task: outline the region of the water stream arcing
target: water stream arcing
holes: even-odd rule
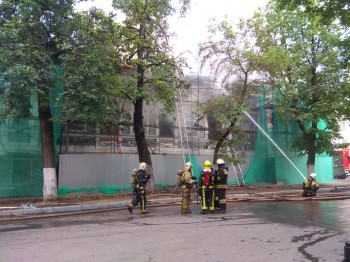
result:
[[[243,111],[243,112],[258,128],[264,135],[265,137],[269,139],[272,143],[281,153],[291,164],[298,172],[303,178],[304,179],[306,179],[304,175],[302,173],[288,157],[282,150],[273,140],[261,127],[246,111]]]

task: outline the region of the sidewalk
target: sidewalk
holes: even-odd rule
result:
[[[116,209],[125,209],[130,203],[131,197],[126,196],[122,198],[92,199],[87,200],[79,199],[75,202],[40,202],[34,203],[26,202],[22,203],[18,206],[3,206],[0,200],[0,221],[21,218],[33,218],[38,216],[42,216],[63,214],[89,212]],[[235,193],[234,190],[228,190],[227,197],[227,202],[248,201],[291,201],[310,200],[307,198],[302,198],[302,189],[286,187],[281,186],[279,190],[269,191],[265,189],[260,191],[258,186],[252,193],[248,189],[244,192]],[[320,200],[343,199],[350,198],[350,181],[337,181],[333,183],[322,183],[317,196],[311,200]],[[148,195],[148,206],[171,205],[178,205],[182,202],[180,195],[161,194],[157,195]],[[196,202],[198,198],[194,197],[196,190],[192,194],[192,201]]]

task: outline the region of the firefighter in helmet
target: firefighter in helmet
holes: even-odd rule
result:
[[[215,199],[214,203],[217,210],[223,213],[227,212],[226,211],[226,194],[227,184],[228,172],[227,168],[223,159],[217,159],[216,164],[217,162],[217,168],[214,172],[214,185]]]
[[[196,180],[195,182],[196,177],[192,176],[192,164],[191,162],[187,162],[185,166],[184,172],[182,173],[181,180],[182,201],[181,208],[181,214],[191,214],[190,205],[191,200],[190,193],[191,190],[193,185],[197,183]]]
[[[315,173],[311,173],[308,178],[304,180],[303,185],[303,195],[304,197],[311,196],[316,196],[316,192],[317,192],[319,188],[319,184],[316,180],[316,175]]]
[[[134,197],[132,201],[128,207],[128,212],[132,213],[133,208],[139,204],[140,202],[140,213],[143,214],[148,214],[148,212],[146,209],[147,200],[146,195],[146,187],[148,180],[149,182],[150,177],[151,176],[146,173],[147,163],[143,162],[139,164],[139,169],[136,175],[136,179],[134,187]]]
[[[198,193],[201,197],[202,209],[201,214],[212,213],[214,213],[214,177],[212,169],[212,165],[210,161],[209,162],[208,160],[204,162],[204,168],[200,174],[199,185]]]

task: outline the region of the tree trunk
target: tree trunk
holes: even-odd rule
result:
[[[308,174],[306,175],[309,175],[314,172],[315,162],[315,154],[316,156],[315,149],[315,145],[316,135],[312,134],[309,134],[307,139],[308,147],[308,153],[307,166],[307,170]]]
[[[231,122],[228,128],[224,131],[220,137],[217,142],[214,150],[213,163],[215,163],[218,157],[218,153],[224,141],[231,133],[231,128],[234,127],[237,120],[237,118],[234,118]],[[248,71],[244,71],[244,83],[241,90],[238,93],[237,101],[238,101],[240,105],[242,105],[246,96],[248,88]]]
[[[312,121],[312,125],[310,129],[309,133],[307,137],[307,146],[308,154],[307,165],[307,169],[308,175],[309,175],[314,172],[315,162],[315,157],[316,153],[315,148],[317,125],[317,121]],[[315,105],[317,103],[318,99],[317,100],[318,95],[316,91],[317,83],[317,76],[318,58],[316,54],[315,48],[315,44],[317,40],[313,37],[312,38],[312,58],[311,77],[312,93],[311,91],[312,101],[312,105]]]
[[[312,126],[310,131],[307,131],[302,121],[298,120],[297,119],[297,123],[302,133],[304,138],[307,142],[307,152],[308,156],[307,161],[307,176],[312,173],[314,172],[315,160],[315,156],[316,152],[315,151],[315,147],[316,135],[312,133],[311,132],[312,129],[317,130],[317,122],[312,122]]]
[[[151,179],[148,184],[149,191],[154,192],[155,186],[155,182],[152,165],[152,162],[145,136],[145,133],[143,123],[143,104],[144,98],[142,97],[137,99],[134,103],[134,128],[135,138],[137,146],[139,158],[139,162],[146,162],[148,166],[147,171],[150,176],[151,174]],[[144,93],[143,92],[144,82],[144,78],[145,70],[141,62],[140,64],[137,65],[137,72],[138,76],[137,83],[137,88],[140,94]],[[141,19],[138,32],[140,39],[147,40],[146,33],[146,19],[145,17]],[[137,49],[137,56],[140,61],[144,61],[145,47],[141,44]],[[148,1],[146,0],[145,1],[144,9],[146,10],[148,6]]]
[[[54,200],[57,198],[57,179],[55,166],[54,151],[53,128],[53,123],[50,121],[51,117],[51,110],[49,106],[45,107],[39,107],[39,116],[41,127],[42,150],[43,172],[43,201]]]
[[[139,162],[146,162],[148,166],[147,172],[151,175],[151,179],[149,182],[148,187],[150,191],[154,191],[155,186],[155,182],[153,173],[152,162],[150,152],[146,141],[144,128],[143,123],[143,98],[140,98],[135,102],[134,107],[134,128],[135,138],[137,146],[139,158]]]
[[[229,127],[223,132],[217,142],[214,150],[213,163],[214,164],[218,158],[218,154],[221,147],[224,141],[231,133],[231,128],[234,127],[235,123],[235,121],[233,122],[231,122]]]
[[[43,171],[43,201],[52,200],[57,199],[57,180],[54,156],[53,124],[50,120],[51,118],[51,110],[48,102],[49,98],[48,92],[45,94],[41,93],[38,95],[39,117],[41,128],[42,151]],[[32,36],[34,41],[33,46],[35,50],[38,54],[42,54],[48,51],[44,48],[47,44],[44,36],[47,32],[42,31],[40,24],[40,17],[41,13],[33,13],[32,23],[34,24],[34,28],[33,32],[29,32]],[[46,78],[44,69],[46,66],[43,57],[34,56],[33,64],[34,64],[38,73],[41,77],[38,81],[38,86],[44,86],[48,87],[48,83]]]
[[[234,164],[232,164],[234,167],[236,171],[237,177],[238,182],[240,186],[245,186],[245,184],[243,176],[242,171],[238,163]],[[236,154],[236,152],[234,148],[233,147],[229,147],[229,149],[233,158],[235,158]]]

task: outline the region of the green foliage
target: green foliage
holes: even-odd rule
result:
[[[184,82],[182,68],[187,63],[181,58],[177,58],[171,55],[172,51],[168,41],[170,36],[168,29],[167,17],[175,13],[176,9],[172,7],[171,1],[165,0],[160,1],[156,0],[142,1],[113,0],[113,5],[116,10],[125,14],[125,18],[120,36],[120,44],[118,48],[122,56],[122,61],[134,67],[135,73],[127,76],[127,84],[121,90],[125,95],[126,98],[134,102],[140,99],[144,99],[149,104],[153,104],[157,103],[163,105],[163,109],[170,113],[174,108],[175,99],[178,88],[186,88],[187,84]],[[182,5],[181,10],[184,11],[188,8],[189,1],[179,1]]]
[[[258,91],[255,87],[255,84],[264,81],[264,76],[260,73],[262,49],[257,49],[255,45],[255,41],[257,33],[254,29],[258,28],[258,23],[252,20],[241,20],[235,28],[230,22],[224,20],[220,23],[211,25],[209,29],[210,36],[208,40],[200,45],[199,54],[201,61],[202,68],[209,65],[211,71],[211,75],[215,81],[220,79],[223,90],[223,94],[205,103],[201,107],[201,111],[214,119],[216,125],[218,136],[214,138],[216,143],[214,154],[214,163],[220,154],[224,154],[226,159],[230,159],[233,163],[239,163],[243,158],[235,152],[230,150],[228,155],[226,148],[229,146],[233,148],[231,144],[235,141],[239,144],[243,144],[246,139],[239,129],[235,128],[236,124],[241,120],[241,116],[245,109],[245,105],[251,96]],[[230,137],[232,133],[233,139]]]
[[[229,95],[225,95],[223,94],[205,102],[205,103],[199,105],[200,111],[207,115],[209,115],[215,119],[216,125],[217,128],[221,128],[229,123],[235,119],[239,118],[244,109],[241,103],[235,100],[235,98]]]
[[[239,127],[235,125],[238,123],[242,120],[242,113],[245,109],[242,102],[237,100],[235,96],[227,94],[223,94],[203,103],[198,105],[198,108],[201,113],[210,117],[214,119],[214,130],[216,130],[218,135],[210,138],[214,143],[218,143],[220,140],[220,147],[217,148],[217,155],[227,159],[228,163],[243,163],[244,155],[245,154],[237,153],[232,154],[231,149],[241,145],[246,144],[247,140],[247,134]],[[233,125],[230,123],[236,123]]]
[[[1,2],[1,37],[0,72],[1,78],[6,83],[1,90],[1,118],[18,118],[27,117],[32,114],[30,98],[34,95],[38,95],[39,108],[49,105],[58,107],[61,113],[55,120],[63,122],[68,120],[82,122],[89,126],[101,126],[115,124],[122,120],[122,101],[120,97],[124,95],[121,91],[124,81],[120,72],[120,57],[118,51],[120,32],[120,27],[114,22],[113,17],[106,16],[102,11],[95,9],[82,13],[75,13],[73,9],[75,1],[8,1]],[[61,91],[57,89],[58,83],[62,86]]]
[[[222,144],[218,153],[218,158],[224,158],[226,163],[231,163],[234,165],[238,164],[242,164],[246,162],[246,155],[245,153],[240,151],[236,151],[237,148],[249,144],[247,133],[238,125],[237,126],[231,127],[231,135],[226,138]]]
[[[120,90],[123,88],[124,82],[120,67],[120,57],[117,48],[119,44],[120,25],[119,27],[111,17],[106,16],[101,10],[92,9],[88,12],[75,14],[75,15],[69,26],[71,37],[65,44],[66,51],[62,54],[60,58],[64,65],[64,70],[62,76],[64,83],[64,103],[59,103],[62,107],[61,121],[70,120],[79,121],[84,123],[89,126],[102,126],[106,125],[117,124],[122,120],[122,98],[123,94]]]
[[[34,78],[32,67],[24,65],[17,64],[10,68],[2,75],[3,79],[3,86],[0,87],[1,104],[0,119],[3,120],[6,118],[18,119],[22,117],[29,117],[31,114],[31,104],[30,98],[32,94],[32,88]],[[9,89],[9,83],[12,83],[13,87]],[[32,83],[31,85],[27,83]]]
[[[217,24],[213,23],[209,28],[209,36],[208,41],[200,44],[199,49],[199,55],[201,59],[201,69],[209,65],[212,78],[216,80],[220,79],[223,85],[232,83],[232,82],[247,86],[253,83],[258,78],[253,74],[257,72],[259,58],[261,51],[255,48],[255,42],[253,36],[253,26],[249,20],[241,20],[235,28],[229,21],[224,20]],[[241,93],[241,100],[245,99]],[[245,92],[248,90],[243,90],[241,91]]]
[[[275,0],[276,5],[279,9],[283,10],[287,9],[292,10],[300,6],[304,6],[304,13],[311,17],[317,15],[321,16],[322,20],[322,23],[331,23],[338,18],[342,24],[348,26],[350,25],[349,6],[349,1],[345,0],[329,0],[325,1],[315,0],[292,0],[294,1],[286,0]]]
[[[73,1],[67,1],[63,2],[59,1],[23,1],[5,0],[0,3],[0,50],[0,59],[1,63],[0,68],[0,78],[6,83],[3,87],[0,100],[2,104],[1,118],[16,118],[27,117],[34,112],[30,112],[30,100],[33,94],[37,94],[40,108],[48,105],[50,89],[52,89],[54,80],[51,73],[55,65],[57,56],[61,49],[60,41],[66,36],[65,25],[69,22],[73,7]]]
[[[267,11],[264,32],[271,32],[265,35],[271,45],[270,47],[264,46],[264,54],[261,59],[261,63],[271,78],[271,82],[275,83],[274,87],[277,92],[277,110],[286,122],[296,120],[303,135],[292,144],[299,149],[302,154],[308,154],[310,158],[314,157],[314,153],[332,152],[334,148],[332,141],[340,137],[338,122],[350,114],[348,102],[350,98],[348,59],[347,55],[349,47],[343,46],[343,40],[348,38],[348,32],[333,18],[324,23],[322,15],[318,12],[308,15],[303,14],[305,10],[312,10],[307,6],[294,6],[292,9],[290,5],[275,5],[272,0]],[[318,1],[304,1],[310,4]],[[281,3],[284,1],[275,1]]]
[[[183,77],[182,66],[186,65],[184,59],[173,57],[169,39],[167,17],[171,15],[176,11],[170,0],[113,0],[113,5],[116,10],[125,16],[119,36],[119,43],[118,50],[121,55],[121,61],[129,66],[128,73],[124,74],[124,84],[120,90],[128,100],[133,103],[134,107],[133,124],[135,136],[140,162],[146,162],[150,167],[152,173],[152,161],[145,136],[145,130],[143,126],[143,105],[144,101],[148,104],[156,104],[162,106],[165,112],[170,112],[174,110],[174,106],[176,101],[177,89],[186,87]],[[183,5],[180,11],[185,12],[189,2],[188,0],[179,0]],[[149,186],[152,191],[155,185],[153,174]]]

